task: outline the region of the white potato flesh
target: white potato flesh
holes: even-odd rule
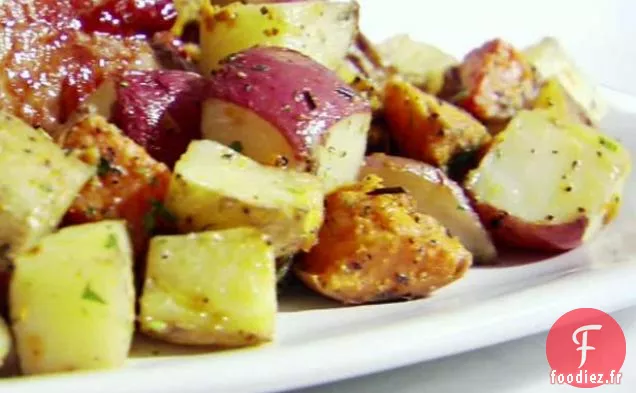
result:
[[[443,171],[425,163],[399,157],[394,157],[379,153],[367,157],[367,163],[362,169],[360,175],[362,177],[373,174],[382,178],[385,187],[401,187],[411,194],[416,201],[418,211],[436,219],[454,235],[458,237],[463,245],[472,253],[476,262],[481,263],[493,262],[497,257],[497,251],[489,235],[471,206],[469,199],[459,185],[447,177]]]
[[[68,227],[46,237],[36,246],[15,258],[15,268],[10,285],[10,314],[22,371],[27,374],[36,374],[88,369],[100,369],[120,367],[127,358],[133,334],[135,313],[131,246],[125,223],[121,221],[104,221],[97,223]]]
[[[208,99],[204,105],[202,127],[204,137],[221,143],[227,146],[241,145],[241,153],[264,165],[274,166],[281,165],[282,158],[286,167],[302,171],[309,170],[320,178],[325,186],[325,191],[328,192],[344,184],[355,181],[364,158],[371,115],[363,112],[357,113],[344,118],[325,130],[313,130],[312,133],[319,133],[323,136],[316,145],[309,147],[312,164],[307,168],[307,160],[297,159],[300,146],[292,146],[286,134],[296,132],[300,134],[307,133],[304,129],[290,130],[279,130],[253,111],[220,99]]]
[[[621,196],[625,181],[631,169],[630,154],[617,141],[595,129],[577,123],[561,123],[555,120],[548,111],[521,111],[502,133],[497,136],[492,146],[478,167],[469,174],[465,186],[479,204],[489,205],[524,222],[552,225],[571,223],[582,217],[587,218],[587,224],[581,240],[586,241],[600,229]]]
[[[16,117],[0,112],[0,169],[3,175],[0,180],[0,248],[6,256],[12,256],[32,246],[43,236],[55,229],[82,187],[95,174],[96,169],[73,157],[67,157],[64,151],[51,140],[43,131],[34,129]],[[0,262],[0,270],[4,269]]]
[[[438,48],[427,43],[415,41],[408,34],[399,34],[384,41],[377,46],[377,50],[385,64],[396,69],[407,81],[432,94],[436,94],[441,90],[444,80],[444,73],[450,67],[458,64],[458,60],[452,56],[444,52]]]
[[[277,305],[274,251],[264,235],[258,229],[246,227],[185,235],[156,237],[152,239],[148,256],[147,274],[141,302],[141,329],[147,334],[169,342],[192,345],[213,345],[229,347],[251,345],[272,340],[274,336]]]
[[[540,77],[546,80],[552,78],[556,78],[569,95],[584,111],[587,116],[593,123],[598,124],[607,112],[607,104],[598,89],[578,67],[565,51],[557,40],[552,37],[546,37],[537,43],[525,49],[524,54],[530,62],[536,69]]]
[[[313,246],[324,215],[323,199],[324,195],[322,182],[313,175],[264,166],[222,144],[213,141],[201,140],[192,143],[176,165],[165,203],[168,210],[174,214],[181,230],[185,232],[235,228],[245,226],[257,227],[270,237],[278,256],[291,254],[301,250],[307,250]]]
[[[275,46],[297,50],[329,68],[336,69],[343,61],[356,32],[358,20],[358,4],[354,1],[301,1],[263,4],[243,4],[238,1],[221,8],[206,4],[202,7],[200,28],[201,46],[201,70],[204,75],[209,75],[211,71],[219,67],[222,60],[232,54],[237,53],[254,46]]]

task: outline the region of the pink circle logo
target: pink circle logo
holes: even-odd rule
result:
[[[566,384],[581,388],[591,388],[605,385],[620,384],[622,376],[620,372],[626,356],[626,342],[624,332],[618,323],[608,314],[599,310],[590,308],[584,308],[570,311],[557,320],[550,330],[546,341],[546,355],[551,368],[550,379],[551,384]]]

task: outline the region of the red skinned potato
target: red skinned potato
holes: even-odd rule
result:
[[[324,181],[327,192],[345,183],[355,181],[363,161],[371,119],[370,105],[341,81],[333,72],[299,52],[282,48],[266,47],[256,47],[229,57],[221,69],[213,74],[206,89],[206,99],[203,105],[202,131],[204,137],[232,147],[264,165],[278,166],[314,173]]]
[[[130,138],[145,149],[155,159],[172,167],[193,139],[200,139],[201,101],[204,83],[203,78],[196,73],[177,70],[159,70],[147,72],[130,72],[106,82],[94,93],[79,112],[79,117],[88,111],[102,115],[117,126]]]
[[[501,243],[522,248],[546,251],[562,251],[572,249],[592,239],[605,225],[613,220],[619,210],[624,184],[631,170],[631,160],[629,152],[616,141],[596,130],[581,124],[555,121],[550,111],[521,111],[497,137],[477,168],[470,172],[464,184],[465,188],[474,200],[475,208],[486,226]]]
[[[79,18],[82,25],[82,30],[90,33],[98,32],[129,36],[139,34],[151,35],[156,32],[167,30],[171,28],[176,19],[177,15],[173,0],[147,0],[143,1],[133,0],[106,0],[80,11]]]
[[[365,166],[361,169],[360,177],[372,174],[382,177],[385,187],[402,188],[414,197],[418,212],[435,218],[454,235],[458,237],[462,243],[473,255],[475,262],[483,264],[495,261],[497,257],[497,251],[489,235],[471,206],[470,201],[460,186],[452,180],[441,170],[425,163],[405,158],[376,153],[367,157]]]

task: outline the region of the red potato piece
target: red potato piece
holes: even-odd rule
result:
[[[500,39],[495,39],[470,52],[465,58],[458,71],[462,90],[458,99],[458,103],[482,121],[495,122],[508,120],[515,115],[517,111],[530,108],[537,94],[538,86],[538,78],[531,65],[520,52],[508,43]]]
[[[86,162],[98,166],[97,176],[83,188],[65,217],[65,224],[79,224],[119,218],[126,219],[135,249],[138,253],[143,252],[157,222],[162,217],[155,217],[163,212],[161,205],[167,193],[171,175],[170,170],[164,165],[155,161],[141,148],[114,126],[98,115],[91,115],[84,118],[61,135],[58,141],[60,145]]]
[[[509,246],[546,251],[562,251],[572,249],[594,238],[604,226],[614,219],[620,207],[624,185],[631,171],[630,152],[615,140],[597,130],[578,123],[556,122],[551,111],[521,111],[497,137],[477,168],[470,172],[463,185],[474,201],[475,209],[496,240]]]
[[[462,278],[472,264],[472,255],[434,218],[416,212],[414,199],[407,193],[396,193],[391,189],[384,188],[380,178],[371,175],[359,183],[342,188],[327,196],[326,203],[325,222],[319,234],[319,242],[308,254],[304,255],[293,268],[298,277],[309,287],[326,296],[348,304],[356,304],[424,297]]]
[[[359,176],[363,177],[371,174],[376,175],[383,179],[383,184],[387,187],[398,187],[403,189],[413,196],[417,204],[417,211],[436,219],[454,235],[458,237],[461,242],[473,255],[475,262],[483,264],[495,262],[497,255],[497,251],[487,231],[482,224],[479,217],[473,209],[469,199],[458,184],[446,176],[443,171],[425,163],[405,158],[376,153],[367,157]]]
[[[370,105],[349,88],[330,70],[302,54],[288,49],[269,47],[256,47],[228,58],[221,69],[213,75],[206,89],[206,99],[204,103],[202,127],[204,137],[234,147],[239,147],[242,153],[265,165],[277,165],[301,171],[308,171],[321,177],[329,191],[345,183],[354,181],[363,162],[371,119]]]
[[[157,70],[148,72],[129,72],[117,78],[113,78],[102,85],[86,102],[75,116],[83,117],[86,112],[100,114],[117,126],[130,138],[145,149],[155,159],[167,165],[171,168],[187,148],[190,141],[201,138],[201,105],[204,82],[203,78],[195,73],[177,70]]]

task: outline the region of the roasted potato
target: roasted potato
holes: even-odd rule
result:
[[[221,8],[204,3],[201,11],[200,36],[202,53],[200,67],[203,75],[209,75],[211,71],[221,67],[224,59],[228,56],[255,46],[275,46],[298,50],[329,68],[336,70],[341,64],[357,30],[358,20],[358,4],[354,1],[333,2],[329,1],[298,1],[262,4],[246,4],[235,2]]]
[[[73,157],[68,157],[63,150],[52,141],[43,131],[34,129],[21,120],[8,114],[0,112],[0,169],[4,175],[0,178],[0,252],[0,271],[6,271],[10,258],[31,247],[43,236],[54,230],[58,225],[79,191],[96,171],[95,167],[88,165]]]
[[[461,85],[461,90],[452,100],[467,110],[483,122],[506,122],[520,110],[530,108],[537,94],[538,84],[538,78],[531,65],[521,53],[508,43],[500,39],[495,39],[470,52],[459,66],[458,74]]]
[[[152,240],[148,257],[147,274],[141,302],[141,330],[147,334],[165,341],[190,345],[212,345],[228,347],[251,345],[272,340],[274,335],[277,306],[274,250],[266,237],[256,228],[240,228],[185,235],[156,237]]]
[[[476,210],[497,239],[506,244],[523,248],[551,251],[559,251],[572,249],[591,239],[606,224],[612,220],[618,211],[624,184],[631,170],[631,161],[629,152],[615,140],[594,129],[581,124],[556,121],[549,111],[521,111],[503,132],[497,136],[479,166],[468,175],[464,186],[475,201]]]
[[[462,242],[463,246],[473,254],[473,258],[476,263],[493,263],[497,257],[497,251],[489,235],[471,205],[470,201],[460,186],[439,169],[421,162],[405,158],[385,155],[380,153],[368,156],[360,174],[362,178],[372,174],[382,178],[385,187],[394,188],[401,188],[413,196],[417,204],[417,211],[430,216],[437,220]]]
[[[201,107],[205,82],[201,76],[195,73],[177,70],[142,71],[129,72],[106,81],[95,91],[69,120],[68,124],[72,125],[89,114],[99,114],[118,127],[130,138],[146,150],[152,158],[172,168],[192,140],[201,138]]]
[[[593,127],[591,120],[586,116],[585,112],[570,96],[564,89],[558,79],[553,78],[548,80],[542,85],[537,98],[532,109],[543,109],[549,111],[557,120],[561,119],[570,122],[579,122]]]
[[[371,174],[360,183],[342,188],[327,196],[326,202],[325,223],[320,232],[318,245],[313,248],[293,267],[299,278],[311,288],[324,295],[347,304],[358,304],[427,296],[434,291],[461,278],[472,263],[471,253],[434,218],[416,212],[416,201],[400,188],[384,188],[380,178]]]
[[[394,77],[387,83],[385,95],[385,115],[398,149],[401,153],[410,158],[416,159],[446,170],[452,159],[459,154],[478,150],[491,141],[490,135],[485,127],[468,113],[436,97],[423,92],[400,78]]]
[[[325,67],[298,52],[282,48],[258,47],[233,55],[211,78],[207,87],[204,105],[203,133],[206,138],[231,146],[240,147],[241,153],[265,165],[278,166],[314,173],[323,180],[328,191],[345,183],[354,181],[363,162],[371,116],[369,105]]]
[[[323,220],[323,187],[319,179],[312,175],[263,166],[227,147],[212,141],[203,140],[192,142],[188,150],[176,165],[165,206],[176,218],[179,229],[184,232],[252,226],[260,229],[271,238],[277,256],[292,254],[300,250],[308,250],[315,244],[318,230]]]
[[[131,246],[125,224],[119,221],[103,221],[96,223],[68,227],[46,237],[34,247],[15,258],[15,267],[10,288],[10,314],[22,371],[27,374],[37,374],[78,370],[112,368],[122,366],[128,354],[134,330],[135,300],[133,282]]]
[[[544,81],[551,79],[556,79],[561,85],[569,96],[582,110],[585,116],[595,125],[599,123],[608,111],[608,106],[605,100],[600,93],[597,87],[592,84],[587,76],[581,71],[555,38],[551,37],[546,37],[533,45],[525,49],[523,53],[530,63],[536,68],[538,76]]]
[[[436,95],[440,92],[443,86],[445,72],[451,67],[459,64],[458,60],[452,56],[431,45],[413,40],[408,34],[401,34],[389,38],[381,43],[377,47],[383,62],[386,66],[390,67],[407,81],[429,94]]]
[[[124,219],[132,236],[134,247],[137,253],[144,251],[149,237],[153,234],[157,221],[166,217],[160,217],[162,204],[167,193],[171,175],[167,167],[151,158],[146,151],[127,137],[117,128],[98,115],[89,115],[62,134],[59,139],[59,144],[76,157],[97,168],[96,176],[84,186],[69,209],[65,217],[65,224],[77,224],[100,221],[106,219]]]

